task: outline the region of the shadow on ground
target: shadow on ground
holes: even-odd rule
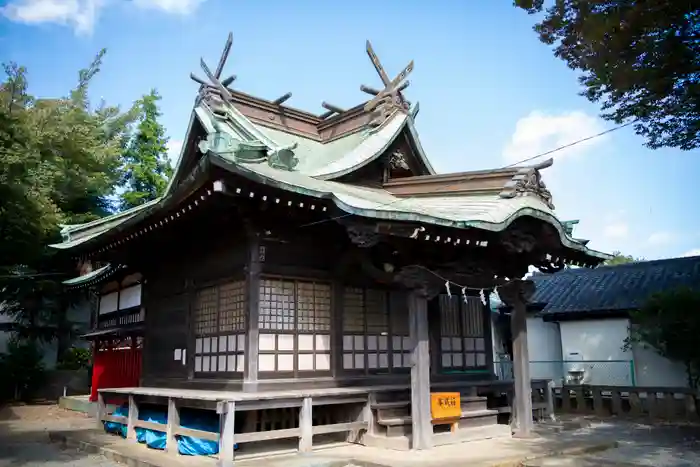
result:
[[[54,430],[69,430],[78,433],[89,430],[94,427],[94,423],[80,414],[67,413],[54,405],[39,404],[41,405],[7,406],[0,409],[0,467],[10,466],[55,467],[61,466],[80,467],[117,467],[116,463],[111,462],[101,456],[96,456],[74,449],[62,449],[60,445],[49,443],[48,432]]]
[[[665,467],[687,467],[700,465],[700,425],[659,423],[642,423],[610,418],[605,420],[590,420],[590,426],[570,431],[557,432],[551,429],[544,429],[542,433],[544,438],[543,447],[561,443],[574,444],[583,441],[613,440],[618,442],[619,447],[595,453],[585,453],[582,457],[598,461],[598,465],[631,465]]]

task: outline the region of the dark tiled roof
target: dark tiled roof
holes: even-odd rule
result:
[[[534,281],[537,287],[531,302],[545,304],[543,313],[562,313],[629,310],[639,308],[653,293],[681,286],[700,288],[700,256],[640,262],[614,266],[605,266],[592,269],[583,268],[566,270],[553,274],[535,274],[530,279]]]

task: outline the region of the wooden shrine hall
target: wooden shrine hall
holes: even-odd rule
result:
[[[368,42],[366,51],[380,79],[378,88],[360,87],[370,99],[349,110],[324,102],[325,113],[315,114],[287,106],[292,93],[270,100],[248,95],[233,88],[236,76],[223,74],[233,40],[230,35],[215,69],[201,61],[202,75],[190,75],[199,88],[179,161],[164,196],[136,208],[88,224],[65,226],[63,243],[52,245],[77,259],[85,274],[69,281],[68,287],[90,286],[99,297],[92,339],[108,340],[127,335],[139,345],[139,382],[100,387],[101,420],[124,422],[131,438],[136,427],[153,428],[154,423],[138,419],[139,403],[154,402],[168,405],[168,451],[182,434],[218,441],[221,463],[233,462],[235,442],[244,456],[248,443],[290,439],[306,452],[326,437],[397,449],[427,449],[439,444],[491,436],[511,427],[496,424],[500,412],[512,412],[514,435],[529,436],[534,414],[548,403],[534,396],[548,382],[530,381],[524,307],[535,286],[523,278],[530,265],[551,273],[569,264],[594,267],[609,256],[590,249],[555,216],[552,197],[540,175],[552,160],[530,166],[437,175],[422,147],[416,129],[418,103],[411,104],[404,95],[413,61],[392,79]],[[490,294],[495,290],[512,309],[514,381],[498,381],[494,369]],[[215,410],[222,417],[220,434],[180,427],[179,409],[192,406]],[[104,401],[117,395],[129,399],[129,417],[105,413]],[[510,394],[505,407],[497,405],[501,394]]]

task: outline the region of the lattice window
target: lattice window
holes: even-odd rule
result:
[[[246,304],[246,285],[245,281],[236,281],[219,286],[219,332],[239,331],[244,332],[245,328]]]
[[[440,300],[441,338],[440,344],[441,350],[441,364],[443,368],[460,369],[466,369],[481,368],[486,366],[486,343],[485,334],[486,330],[483,305],[478,297],[468,297],[465,304],[462,297],[441,295]]]
[[[365,333],[364,304],[364,290],[359,288],[345,288],[343,296],[343,312],[342,316],[343,330],[344,333]]]
[[[327,284],[303,282],[297,282],[297,329],[300,331],[323,331],[330,332],[331,326],[331,287]]]
[[[289,281],[270,279],[262,279],[260,285],[259,326],[260,329],[282,331],[295,329],[295,282]]]
[[[194,312],[194,323],[196,339],[194,353],[194,373],[235,372],[243,372],[245,348],[246,308],[246,281],[232,281],[218,285],[209,287],[198,290],[195,297]]]
[[[348,370],[359,370],[365,372],[389,372],[391,367],[390,361],[389,310],[389,293],[383,290],[354,288],[348,287],[344,289],[343,314],[343,369]]]
[[[218,295],[216,287],[211,287],[199,290],[196,294],[194,311],[195,331],[196,335],[209,335],[217,333]]]
[[[288,373],[295,376],[305,372],[330,372],[331,301],[332,291],[329,283],[266,278],[261,281],[260,290],[259,327],[261,331],[259,338],[259,372]]]

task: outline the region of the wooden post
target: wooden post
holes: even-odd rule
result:
[[[166,435],[166,442],[165,451],[170,454],[178,454],[178,449],[175,431],[180,425],[179,409],[176,400],[172,398],[168,398],[167,422]]]
[[[545,390],[545,397],[547,416],[551,421],[556,421],[554,402],[554,380],[548,380]]]
[[[514,280],[499,288],[499,295],[506,303],[512,307],[511,326],[513,341],[514,405],[512,412],[515,418],[514,437],[531,437],[534,429],[531,392],[531,383],[529,363],[529,354],[527,340],[526,301],[534,292],[534,284],[530,281]]]
[[[486,304],[483,304],[484,336],[485,340],[486,360],[486,364],[490,371],[490,376],[492,379],[496,379],[494,361],[495,363],[493,344],[493,321],[490,300],[491,290],[484,290]]]
[[[299,452],[307,453],[312,451],[313,437],[312,401],[311,397],[305,397],[303,400],[302,405],[299,411],[299,425],[301,434],[299,440]]]
[[[433,431],[430,410],[430,355],[428,329],[427,304],[427,298],[421,291],[415,290],[408,295],[408,306],[410,326],[410,338],[412,345],[411,390],[412,440],[412,449],[422,450],[429,449],[433,446]]]
[[[246,274],[247,284],[247,330],[245,340],[245,359],[243,385],[243,391],[248,392],[253,392],[257,391],[258,385],[258,365],[259,343],[259,297],[260,277],[262,266],[262,259],[264,259],[263,248],[259,235],[249,229],[248,242],[249,240],[249,255]]]
[[[98,428],[103,428],[103,419],[106,414],[106,407],[103,394],[98,391],[97,404],[97,420]]]
[[[139,417],[139,407],[135,400],[134,394],[130,394],[128,398],[129,402],[128,420],[127,427],[127,439],[136,440],[135,424]]]
[[[228,401],[217,404],[217,412],[220,416],[219,456],[218,467],[233,467],[234,463],[234,451],[235,441],[234,437],[235,415],[235,402],[231,401]]]

